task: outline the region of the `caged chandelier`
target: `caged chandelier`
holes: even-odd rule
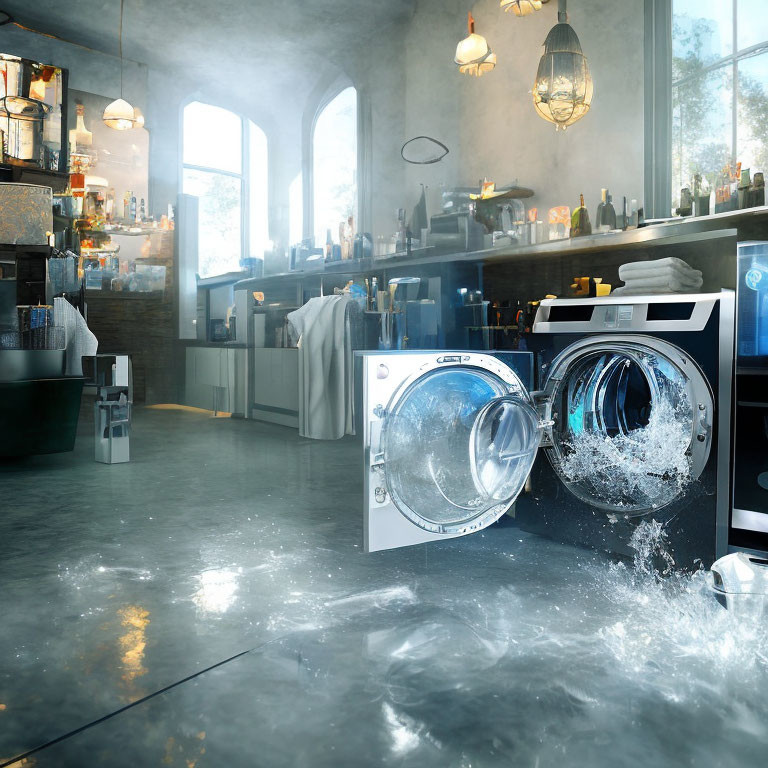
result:
[[[593,95],[593,83],[588,64],[575,31],[567,22],[566,0],[559,0],[558,13],[558,22],[550,31],[545,40],[543,54],[540,61],[533,89],[533,100],[536,111],[544,119],[555,124],[557,129],[566,128],[581,119],[589,111]]]

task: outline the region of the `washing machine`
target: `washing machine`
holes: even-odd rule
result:
[[[470,351],[366,352],[358,357],[361,429],[364,448],[364,545],[368,552],[469,535],[487,527],[509,512],[523,529],[551,537],[628,556],[634,555],[640,521],[659,523],[678,567],[709,566],[727,547],[731,397],[734,350],[734,294],[711,294],[547,300],[541,304],[530,340],[531,352],[501,353]]]

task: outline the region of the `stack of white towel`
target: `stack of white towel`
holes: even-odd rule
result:
[[[624,281],[624,285],[615,289],[612,294],[621,295],[667,294],[672,293],[692,293],[700,290],[703,283],[701,271],[693,269],[683,260],[672,257],[652,261],[636,262],[622,265],[619,269],[619,277]]]

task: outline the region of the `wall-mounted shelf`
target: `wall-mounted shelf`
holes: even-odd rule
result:
[[[0,163],[0,181],[18,183],[32,184],[51,187],[54,194],[62,193],[67,189],[69,182],[69,174],[64,172],[46,170],[38,168],[5,163]]]

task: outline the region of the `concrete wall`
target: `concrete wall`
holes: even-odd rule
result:
[[[362,137],[360,179],[368,204],[359,213],[360,227],[375,234],[392,235],[397,207],[413,208],[424,183],[429,189],[433,212],[442,186],[471,185],[486,176],[502,185],[516,180],[537,193],[528,204],[544,209],[564,203],[574,208],[582,191],[592,212],[596,207],[602,186],[608,186],[618,201],[622,195],[643,199],[643,3],[638,0],[571,0],[570,18],[588,58],[595,83],[595,95],[589,115],[565,132],[558,132],[535,114],[530,94],[544,38],[556,21],[556,0],[523,20],[500,11],[498,0],[477,0],[472,7],[478,32],[486,36],[499,61],[495,70],[479,79],[461,75],[452,60],[457,42],[466,35],[466,3],[461,0],[419,0],[412,18],[375,31],[374,36],[294,71],[286,68],[281,80],[253,76],[224,89],[218,84],[125,61],[124,96],[144,111],[150,138],[149,210],[159,216],[178,196],[182,104],[195,99],[232,109],[257,123],[267,134],[270,156],[270,233],[278,251],[288,248],[288,186],[302,168],[307,180],[307,125],[314,117],[322,84],[347,77],[360,91]],[[7,26],[0,29],[0,50],[69,68],[71,88],[108,97],[119,95],[119,59]],[[417,135],[431,135],[446,144],[451,152],[438,164],[426,166],[407,165],[399,156],[402,143]]]
[[[643,200],[643,3],[636,0],[574,0],[569,7],[570,22],[579,36],[596,84],[592,108],[585,118],[563,133],[536,115],[530,94],[546,34],[557,21],[555,0],[525,19],[500,11],[498,0],[480,0],[472,6],[478,33],[483,34],[498,57],[497,68],[479,79],[460,74],[453,62],[456,43],[466,35],[466,4],[458,0],[420,0],[415,16],[406,30],[404,66],[406,81],[402,140],[421,134],[437,137],[451,149],[448,157],[432,166],[407,166],[404,172],[405,184],[398,197],[410,206],[418,198],[421,183],[432,187],[475,184],[484,176],[502,185],[516,180],[537,193],[527,204],[538,206],[542,211],[554,205],[575,206],[582,191],[591,212],[595,210],[602,186],[610,187],[615,200],[623,195]],[[375,145],[374,163],[385,164],[375,153],[386,153],[388,163],[398,163],[391,146]],[[375,200],[392,197],[384,191],[389,179],[374,177]],[[391,89],[383,87],[385,99]],[[371,93],[372,100],[383,94]]]

